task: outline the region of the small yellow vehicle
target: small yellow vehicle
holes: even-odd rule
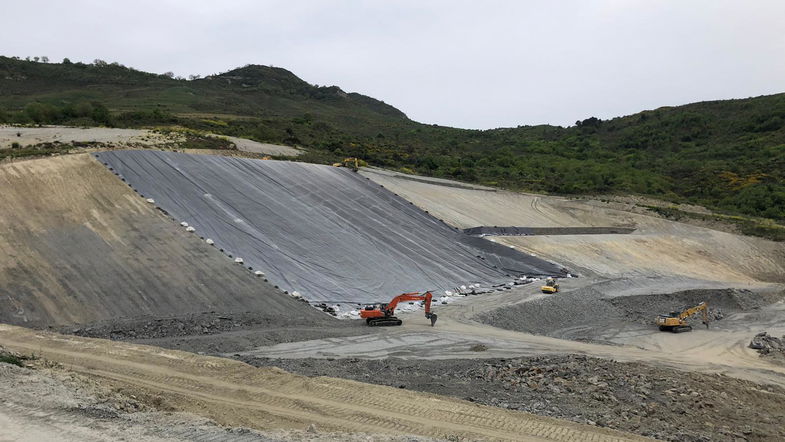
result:
[[[551,294],[557,293],[559,290],[559,286],[555,278],[551,277],[548,277],[545,284],[541,288],[542,293]]]

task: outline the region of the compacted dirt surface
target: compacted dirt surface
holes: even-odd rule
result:
[[[304,359],[294,360],[243,358],[255,366],[277,366],[291,372],[311,376],[334,376],[406,389],[449,395],[478,403],[567,419],[577,422],[619,429],[659,439],[678,441],[780,440],[785,437],[785,388],[771,386],[763,387],[751,382],[722,376],[671,370],[638,363],[625,363],[583,356],[550,356],[510,359],[407,360],[394,358],[379,360],[347,359],[343,360]],[[474,349],[482,353],[482,346]]]
[[[613,208],[590,201],[578,201],[565,198],[443,185],[437,181],[367,169],[360,172],[450,224],[462,228],[485,226],[551,227],[573,227],[600,226],[636,228],[632,234],[517,236],[493,238],[498,242],[561,264],[580,275],[595,275],[614,279],[641,276],[678,276],[717,281],[745,283],[759,281],[785,283],[785,244],[722,232]]]
[[[357,441],[430,441],[434,439],[410,435],[402,436],[387,435],[383,436],[366,433],[333,433],[321,432],[314,425],[305,430],[274,430],[262,431],[241,427],[222,426],[212,420],[190,413],[176,411],[165,403],[159,395],[136,395],[135,391],[111,387],[94,378],[78,374],[50,361],[38,359],[26,362],[24,367],[0,362],[0,440],[37,442],[47,440],[70,442],[85,442],[115,440],[128,440],[148,442],[169,441],[226,441],[237,442],[300,441],[332,441],[336,440]],[[0,355],[5,354],[0,347]]]
[[[116,147],[145,146],[149,147],[156,146],[175,146],[180,140],[178,136],[167,135],[143,129],[89,128],[54,126],[26,127],[0,126],[0,149],[12,147],[12,143],[17,143],[22,147],[47,143],[60,143],[64,144],[81,143],[98,143]]]
[[[556,262],[578,277],[561,279],[559,294],[542,295],[539,280],[475,295],[450,297],[432,308],[440,316],[434,328],[419,309],[399,313],[403,327],[369,328],[361,321],[337,320],[274,287],[180,224],[86,154],[0,165],[0,203],[11,209],[0,214],[0,321],[39,330],[0,324],[0,347],[38,359],[24,361],[31,369],[0,363],[0,440],[357,440],[571,440],[775,441],[785,439],[785,365],[779,355],[785,330],[785,245],[673,222],[597,202],[505,192],[485,187],[376,170],[360,172],[457,229],[481,226],[568,228],[606,227],[632,229],[630,234],[495,236],[489,240]],[[710,328],[693,318],[693,332],[677,334],[658,331],[653,317],[705,301],[710,305]]]
[[[18,327],[2,325],[0,329],[0,345],[13,352],[35,355],[81,374],[99,378],[102,382],[136,397],[142,397],[169,410],[197,413],[225,426],[239,426],[257,429],[293,429],[306,430],[312,425],[327,432],[362,432],[371,429],[375,433],[398,435],[409,434],[441,438],[508,440],[613,441],[644,440],[633,435],[516,411],[480,405],[471,402],[393,388],[324,377],[310,378],[291,374],[275,368],[255,368],[242,362],[146,346],[40,332]]]

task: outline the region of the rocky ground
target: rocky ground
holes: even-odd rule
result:
[[[682,291],[676,293],[630,296],[607,297],[600,286],[591,285],[583,288],[489,312],[478,316],[480,321],[496,327],[563,338],[603,342],[608,326],[621,323],[651,327],[656,316],[696,305],[701,302],[707,302],[709,306],[709,315],[714,327],[721,327],[723,322],[717,322],[730,313],[760,309],[782,299],[785,294],[761,293],[737,289],[706,289]],[[578,326],[581,330],[578,336],[573,335]],[[699,317],[694,323],[701,327]]]
[[[80,336],[134,342],[197,353],[218,354],[241,351],[256,347],[328,337],[350,336],[374,332],[359,321],[332,321],[330,327],[325,327],[325,323],[315,323],[310,327],[295,319],[288,321],[284,318],[273,320],[251,312],[229,313],[210,313],[189,314],[166,318],[141,318],[130,320],[116,320],[99,322],[85,326],[58,327],[55,331]]]
[[[246,428],[220,426],[213,421],[193,414],[171,411],[161,397],[153,395],[145,396],[134,395],[120,388],[111,388],[92,378],[85,377],[43,360],[30,359],[5,351],[0,346],[0,440],[28,441],[55,440],[69,442],[128,440],[148,442],[201,441],[266,442],[379,441],[426,442],[434,439],[414,436],[375,435],[362,433],[324,433],[313,425],[304,431],[294,430],[258,431]],[[20,361],[21,366],[9,362]]]
[[[761,332],[752,339],[749,347],[758,351],[763,356],[779,362],[785,364],[785,334],[780,338],[770,335],[766,332]]]
[[[246,362],[259,366],[276,366],[291,372],[311,376],[331,376],[452,396],[480,403],[627,431],[659,439],[675,441],[715,441],[760,440],[772,441],[785,439],[785,389],[772,386],[763,386],[725,376],[676,371],[637,363],[624,363],[582,356],[570,355],[516,359],[469,360],[326,360],[282,360],[245,358]]]

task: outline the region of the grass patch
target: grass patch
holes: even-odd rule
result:
[[[5,363],[15,365],[20,367],[24,367],[23,359],[12,354],[8,353],[0,353],[0,363]]]

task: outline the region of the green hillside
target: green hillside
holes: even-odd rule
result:
[[[361,157],[371,164],[424,174],[500,186],[505,188],[567,194],[608,193],[636,193],[673,201],[698,203],[729,214],[743,214],[785,221],[785,94],[667,107],[605,121],[590,117],[567,128],[555,126],[523,126],[480,131],[421,124],[408,119],[402,112],[378,100],[336,88],[310,85],[285,69],[252,65],[201,79],[186,80],[136,71],[117,64],[38,63],[0,57],[0,122],[19,123],[98,124],[125,127],[175,125],[269,142],[296,144],[310,148],[306,161],[329,162],[348,156]]]

